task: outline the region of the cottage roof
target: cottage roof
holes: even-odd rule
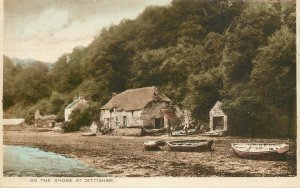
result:
[[[222,109],[222,107],[223,103],[219,101],[217,101],[213,107],[210,111],[209,113],[211,117],[212,116],[214,115],[215,116],[221,115],[221,116],[225,115],[225,114]]]
[[[128,111],[133,110],[140,110],[144,108],[149,102],[156,101],[161,101],[170,102],[171,100],[166,96],[158,91],[157,88],[153,86],[154,87],[148,87],[133,89],[129,89],[112,97],[112,98],[108,103],[104,105],[101,109],[104,109],[109,110],[113,108],[117,108],[119,110],[124,110]]]
[[[174,111],[175,110],[165,109],[161,109],[162,112],[167,119],[172,119],[170,120],[175,119],[176,119],[176,115]]]
[[[65,109],[68,109],[73,107],[78,104],[79,104],[80,101],[88,102],[86,100],[82,99],[79,98],[79,99],[74,100],[73,102],[68,105]]]

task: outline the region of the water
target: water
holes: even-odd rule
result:
[[[43,151],[37,148],[24,147],[20,146],[4,146],[3,155],[3,172],[4,176],[29,177],[103,177],[108,176],[108,174],[92,168],[77,160],[70,158],[65,157],[56,153],[48,152]]]

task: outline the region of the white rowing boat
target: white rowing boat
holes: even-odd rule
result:
[[[175,151],[196,151],[211,150],[212,148],[213,141],[211,140],[180,140],[178,141],[168,141],[167,143],[170,149],[170,150]]]
[[[264,143],[232,143],[231,146],[233,150],[236,155],[242,158],[253,158],[260,159],[267,158],[265,159],[276,157],[281,157],[288,152],[289,148],[289,145],[287,144]]]

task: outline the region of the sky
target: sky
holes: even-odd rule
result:
[[[162,6],[170,4],[172,0],[4,0],[4,55],[15,58],[24,59],[29,58],[52,63],[56,61],[62,54],[72,52],[73,47],[82,46],[87,46],[104,27],[108,27],[113,24],[117,24],[124,19],[134,19],[148,6],[153,5]]]

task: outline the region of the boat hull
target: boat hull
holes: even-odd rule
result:
[[[148,151],[151,151],[160,150],[160,146],[164,146],[165,144],[165,142],[163,141],[146,141],[148,142],[144,142],[144,149]]]
[[[286,158],[286,153],[288,152],[289,148],[288,144],[284,146],[274,150],[256,151],[257,152],[248,151],[244,151],[238,148],[237,148],[233,145],[232,144],[232,148],[235,154],[240,158],[254,159],[261,160],[282,160]]]
[[[174,137],[179,136],[195,135],[198,133],[196,129],[189,129],[186,131],[182,130],[178,131],[173,131],[171,135],[172,136]]]
[[[226,136],[226,131],[213,131],[209,132],[206,132],[202,134],[202,136],[217,137],[221,137]]]
[[[96,133],[83,133],[82,136],[96,136]]]
[[[187,140],[185,141],[173,141],[167,142],[170,151],[175,151],[192,152],[207,151],[212,150],[212,146],[213,142],[212,140],[205,141],[199,140]]]

